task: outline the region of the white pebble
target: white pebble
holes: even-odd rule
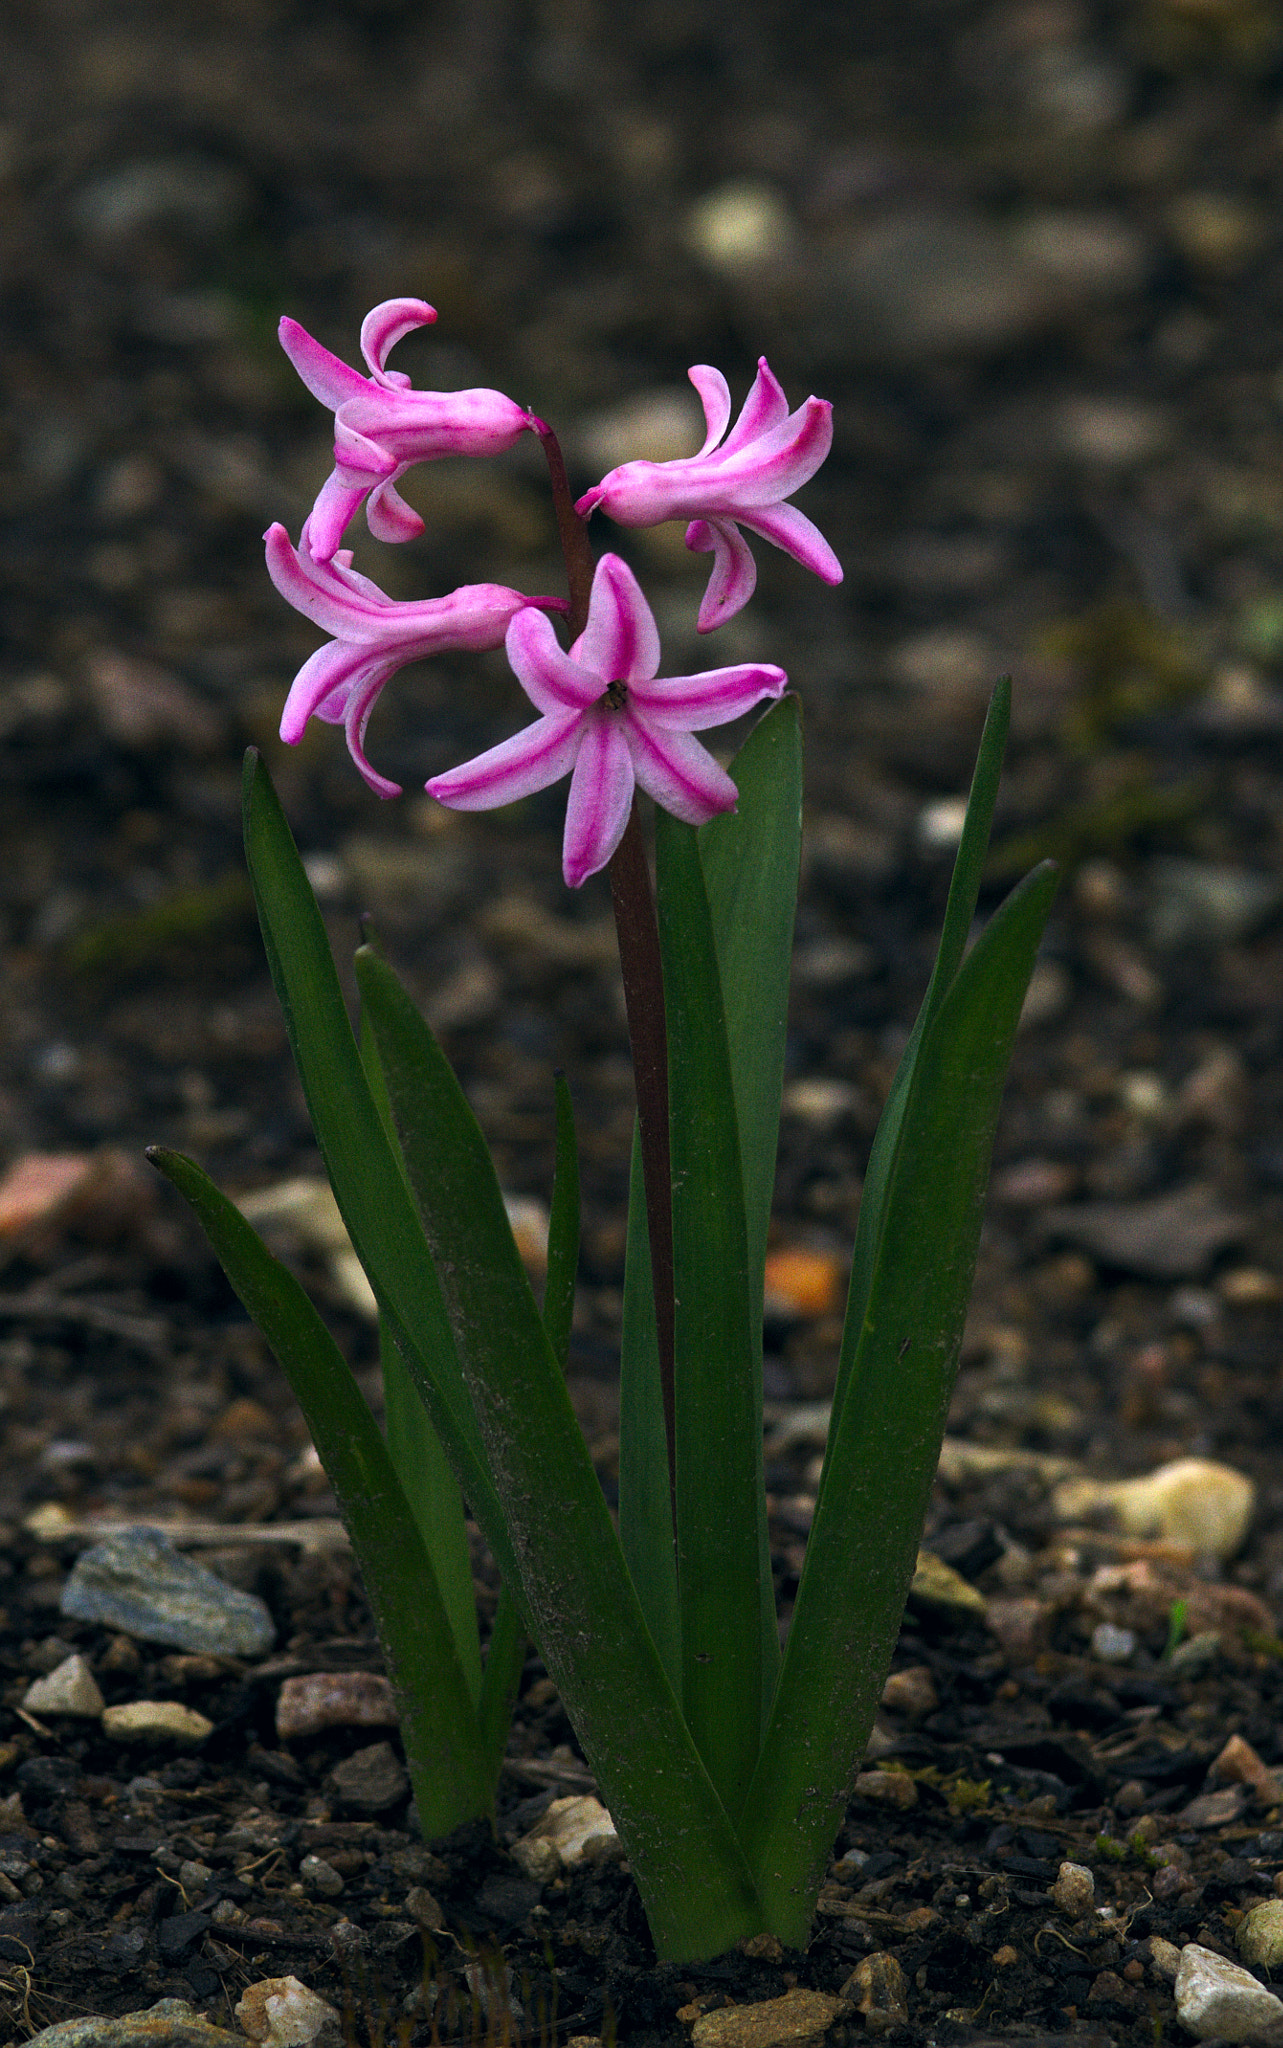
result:
[[[1175,1983],[1176,2012],[1183,2027],[1200,2040],[1261,2043],[1261,2048],[1279,2048],[1283,2041],[1283,2001],[1265,1988],[1250,1972],[1197,1943],[1184,1946]]]
[[[65,1659],[45,1676],[38,1678],[27,1688],[22,1704],[28,1712],[53,1718],[61,1716],[96,1719],[103,1713],[104,1699],[89,1667],[81,1655],[73,1654]]]

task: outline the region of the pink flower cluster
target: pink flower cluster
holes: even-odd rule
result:
[[[342,536],[363,503],[371,533],[383,542],[413,539],[424,524],[395,488],[410,466],[450,455],[494,455],[544,424],[498,391],[420,392],[385,362],[395,342],[437,316],[423,300],[395,299],[376,307],[362,324],[361,345],[369,376],[350,368],[289,319],[281,320],[281,342],[304,383],[335,415],[334,465],[295,546],[279,523],[266,533],[268,572],[282,597],[331,636],[300,669],[285,703],[280,736],[296,744],[311,716],[344,725],[351,757],[373,791],[386,798],[400,793],[365,757],[365,729],[381,688],[399,668],[429,653],[505,647],[512,670],[540,717],[515,736],[427,784],[429,793],[454,809],[486,809],[511,802],[571,775],[563,851],[564,878],[574,887],[607,864],[623,836],[637,785],[673,814],[697,825],[736,805],[736,785],[693,734],[729,721],[785,689],[786,675],[772,664],[743,664],[663,679],[654,616],[629,567],[612,553],[597,562],[585,628],[566,653],[547,614],[569,609],[565,601],[490,584],[466,585],[440,598],[398,603],[354,569]],[[706,365],[689,371],[704,406],[708,433],[700,453],[675,462],[629,462],[611,472],[574,507],[581,519],[600,508],[623,527],[644,527],[674,518],[687,519],[686,546],[715,558],[697,627],[709,632],[739,611],[753,593],[757,571],[742,529],[768,539],[832,585],[843,578],[838,559],[811,521],[785,500],[813,476],[832,445],[831,406],[813,396],[793,414],[764,358],[738,420],[727,434],[732,402],[724,377]]]

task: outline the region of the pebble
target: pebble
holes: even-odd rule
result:
[[[390,1743],[381,1742],[361,1749],[335,1766],[331,1774],[341,1807],[356,1813],[373,1813],[385,1811],[398,1803],[410,1788],[408,1778]]]
[[[306,1674],[285,1679],[278,1697],[275,1721],[277,1736],[283,1740],[313,1735],[331,1727],[396,1726],[398,1719],[390,1683],[382,1674],[356,1671]]]
[[[719,186],[694,202],[686,217],[686,239],[690,248],[716,273],[731,278],[745,277],[777,263],[791,252],[797,238],[793,220],[783,196],[774,186],[759,180],[736,180]]]
[[[245,2034],[264,2048],[308,2048],[317,2041],[329,2048],[338,2048],[342,2035],[342,2024],[337,2010],[291,1975],[261,1980],[247,1986],[235,2008],[235,2015]]]
[[[1144,1945],[1148,1951],[1150,1963],[1154,1972],[1161,1980],[1174,1983],[1179,1970],[1181,1951],[1176,1945],[1160,1937],[1152,1936]]]
[[[778,1998],[752,2005],[730,2006],[695,2017],[692,2032],[692,2048],[787,2048],[819,2048],[830,2028],[851,2011],[846,1999],[797,1987]]]
[[[1278,1772],[1267,1766],[1257,1752],[1242,1736],[1235,1734],[1230,1737],[1209,1768],[1209,1780],[1242,1784],[1250,1787],[1266,1807],[1278,1805],[1283,1798]]]
[[[1244,1237],[1248,1224],[1245,1215],[1226,1209],[1207,1185],[1193,1184],[1162,1196],[1137,1200],[1098,1200],[1054,1207],[1046,1212],[1045,1225],[1051,1234],[1077,1245],[1100,1261],[1150,1279],[1174,1281],[1199,1279],[1218,1254]]]
[[[1177,1644],[1168,1660],[1169,1669],[1174,1676],[1190,1678],[1202,1675],[1221,1659],[1223,1651],[1219,1630],[1212,1629],[1195,1633]]]
[[[1126,1535],[1159,1538],[1188,1545],[1196,1554],[1225,1561],[1241,1548],[1254,1511],[1257,1492],[1251,1479],[1233,1468],[1211,1460],[1183,1457],[1133,1479],[1105,1483],[1088,1478],[1065,1481],[1053,1492],[1053,1510],[1062,1521],[1073,1521],[1106,1508]]]
[[[149,2008],[112,2017],[90,2015],[61,2022],[34,2035],[25,2048],[244,2048],[244,2037],[204,2021],[188,2001],[170,1998],[159,2001]]]
[[[1156,856],[1148,866],[1147,905],[1151,934],[1156,945],[1167,951],[1189,946],[1229,945],[1245,937],[1275,909],[1280,899],[1280,884],[1276,875],[1175,856]]]
[[[1249,1800],[1249,1789],[1240,1783],[1197,1796],[1180,1811],[1179,1818],[1183,1827],[1202,1831],[1231,1825],[1242,1817]]]
[[[986,1608],[985,1597],[956,1571],[933,1553],[924,1549],[919,1551],[909,1595],[910,1602],[933,1613],[960,1621],[984,1619]]]
[[[618,1850],[619,1839],[612,1820],[604,1805],[592,1795],[573,1795],[554,1800],[528,1834],[513,1844],[512,1856],[527,1877],[543,1884],[564,1870]]]
[[[299,1877],[306,1891],[315,1896],[332,1898],[340,1895],[344,1887],[344,1879],[338,1870],[323,1858],[314,1854],[307,1854],[301,1860],[299,1866]]]
[[[238,1589],[178,1552],[162,1532],[141,1526],[118,1533],[82,1553],[68,1578],[59,1604],[63,1615],[80,1621],[97,1622],[140,1639],[193,1653],[252,1657],[264,1654],[274,1645],[276,1633],[269,1611],[262,1599]]]
[[[1102,1622],[1092,1631],[1091,1646],[1093,1656],[1102,1662],[1119,1665],[1126,1664],[1135,1652],[1138,1638],[1134,1631],[1109,1622]]]
[[[1050,1896],[1060,1911],[1068,1918],[1077,1919],[1091,1910],[1095,1896],[1094,1876],[1086,1866],[1063,1860],[1059,1867],[1057,1878],[1050,1889]]]
[[[1262,2048],[1276,2048],[1283,2043],[1283,2002],[1246,1970],[1195,1942],[1184,1946],[1175,1982],[1176,2012],[1182,2026],[1200,2041],[1217,2040],[1238,2043],[1260,2043]]]
[[[108,1739],[122,1743],[171,1743],[184,1748],[195,1748],[205,1742],[213,1731],[214,1723],[202,1714],[176,1701],[148,1701],[144,1700],[104,1708],[102,1715],[102,1730]]]
[[[1237,1946],[1245,1964],[1258,1967],[1274,1973],[1283,1965],[1283,1897],[1266,1900],[1250,1908],[1239,1925],[1236,1936]]]
[[[916,1806],[918,1795],[915,1781],[904,1771],[877,1770],[861,1772],[857,1777],[855,1785],[855,1796],[875,1803],[904,1810]]]
[[[74,1653],[64,1659],[45,1676],[38,1678],[27,1688],[22,1704],[28,1712],[52,1718],[62,1716],[73,1718],[97,1719],[103,1712],[105,1701],[91,1670],[81,1655]]]
[[[838,1307],[845,1274],[842,1261],[833,1254],[800,1246],[781,1246],[767,1254],[765,1265],[765,1295],[767,1312],[785,1318],[809,1319],[829,1313]]]
[[[908,2023],[907,1989],[903,1971],[898,1961],[887,1952],[876,1952],[863,1958],[843,1987],[841,1995],[850,2001],[864,2017],[866,2034],[880,2035]]]
[[[935,1711],[939,1705],[939,1699],[929,1667],[918,1665],[891,1673],[884,1684],[881,1701],[883,1708],[917,1719]]]

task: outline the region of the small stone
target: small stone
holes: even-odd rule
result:
[[[1160,1937],[1152,1936],[1146,1944],[1152,1969],[1161,1980],[1174,1983],[1179,1970],[1181,1951],[1176,1945]]]
[[[1276,1972],[1283,1963],[1283,1897],[1266,1900],[1250,1908],[1239,1925],[1236,1936],[1237,1946],[1245,1964]]]
[[[599,1800],[589,1795],[576,1795],[554,1800],[527,1835],[513,1845],[512,1856],[527,1877],[543,1884],[560,1871],[618,1850],[620,1841],[609,1813]]]
[[[864,2017],[866,2032],[871,2035],[881,2035],[896,2027],[906,2025],[908,2020],[907,1989],[903,1971],[897,1960],[887,1952],[876,1952],[862,1959],[842,1989],[842,1996],[850,2000]]]
[[[103,1712],[104,1698],[89,1667],[81,1655],[73,1654],[59,1663],[47,1676],[36,1679],[28,1688],[23,1698],[23,1706],[28,1712],[53,1718],[58,1716],[97,1719]]]
[[[251,1657],[264,1654],[274,1644],[276,1631],[266,1604],[254,1595],[236,1589],[210,1571],[181,1555],[161,1531],[141,1526],[116,1534],[82,1554],[71,1572],[61,1598],[61,1613],[76,1620],[102,1623],[134,1637],[192,1653]]]
[[[146,2009],[111,2017],[90,2015],[61,2022],[34,2035],[24,2048],[244,2048],[244,2037],[206,2022],[188,2001],[166,1998]]]
[[[407,1894],[404,1903],[404,1909],[411,1921],[421,1929],[431,1932],[439,1932],[445,1925],[444,1911],[434,1896],[425,1886],[415,1885]]]
[[[1083,1478],[1066,1481],[1055,1489],[1052,1508],[1061,1520],[1072,1521],[1101,1510],[1111,1512],[1127,1535],[1160,1538],[1189,1545],[1196,1553],[1223,1561],[1234,1555],[1245,1538],[1255,1506],[1256,1489],[1249,1477],[1226,1465],[1207,1459],[1181,1458],[1133,1479],[1108,1483]]]
[[[1191,1943],[1183,1947],[1175,1984],[1176,2012],[1181,2024],[1199,2040],[1260,2043],[1262,2048],[1276,2048],[1283,2040],[1283,2002],[1246,1970],[1199,1944]]]
[[[985,1597],[960,1574],[929,1550],[921,1549],[919,1553],[909,1593],[910,1604],[958,1622],[984,1619],[986,1608]]]
[[[938,1708],[939,1700],[930,1670],[925,1666],[912,1666],[889,1675],[883,1687],[881,1703],[884,1709],[903,1714],[912,1719],[921,1719]]]
[[[1278,1805],[1283,1799],[1278,1773],[1267,1766],[1254,1749],[1241,1735],[1231,1735],[1209,1769],[1209,1779],[1215,1782],[1248,1785],[1266,1807]]]
[[[292,1976],[261,1980],[246,1987],[234,2013],[247,2037],[267,2048],[309,2048],[314,2041],[324,2044],[324,2048],[337,2048],[343,2034],[339,2012]]]
[[[765,1294],[768,1313],[788,1318],[809,1319],[827,1314],[837,1307],[843,1282],[843,1264],[835,1255],[799,1246],[782,1246],[768,1253],[765,1264]]]
[[[1095,1896],[1094,1876],[1086,1866],[1067,1861],[1060,1863],[1057,1877],[1050,1890],[1050,1895],[1059,1910],[1069,1919],[1077,1919],[1091,1910]]]
[[[1229,1210],[1210,1187],[1195,1183],[1164,1195],[1136,1200],[1092,1200],[1050,1208],[1042,1219],[1049,1233],[1077,1245],[1101,1262],[1150,1279],[1167,1281],[1196,1280],[1210,1267],[1217,1254],[1245,1237],[1249,1220],[1245,1212]]]
[[[1010,1968],[1019,1961],[1019,1951],[1009,1944],[1004,1944],[993,1952],[992,1961],[995,1967],[1001,1969]]]
[[[903,1810],[916,1806],[918,1798],[917,1786],[907,1772],[875,1770],[861,1773],[857,1776],[855,1787],[856,1796],[878,1804],[890,1806]]]
[[[1103,1621],[1094,1629],[1091,1641],[1092,1654],[1102,1662],[1121,1665],[1127,1663],[1135,1651],[1137,1640],[1134,1631]]]
[[[310,1736],[332,1727],[396,1726],[398,1719],[390,1683],[378,1673],[354,1671],[304,1674],[286,1679],[281,1688],[276,1707],[276,1732],[281,1740]]]
[[[328,1862],[316,1854],[307,1854],[300,1860],[299,1875],[306,1891],[315,1896],[333,1898],[341,1895],[344,1885],[343,1876]]]
[[[850,2006],[844,1998],[795,1987],[783,1996],[753,2005],[731,2006],[695,2018],[692,2033],[692,2048],[819,2048],[833,2023],[849,2014]]]
[[[1179,1819],[1183,1826],[1201,1831],[1233,1824],[1242,1817],[1248,1803],[1248,1788],[1240,1784],[1228,1786],[1221,1790],[1200,1795],[1186,1805],[1180,1812]]]
[[[335,1766],[331,1775],[342,1807],[357,1813],[384,1812],[402,1800],[409,1788],[409,1781],[401,1764],[388,1741],[362,1748]]]
[[[174,1701],[137,1701],[105,1708],[102,1714],[102,1730],[107,1739],[122,1743],[169,1743],[182,1748],[198,1748],[213,1733],[214,1723],[196,1711]]]
[[[1030,1662],[1043,1647],[1050,1625],[1052,1609],[1049,1603],[1031,1595],[994,1596],[986,1602],[986,1626],[999,1643],[1011,1663],[1017,1665]]]
[[[789,255],[796,238],[791,215],[782,194],[774,187],[758,180],[738,180],[723,185],[699,198],[688,211],[685,237],[692,250],[715,272],[731,278],[749,276]]]
[[[1169,1670],[1173,1676],[1188,1678],[1200,1676],[1220,1660],[1223,1650],[1219,1630],[1203,1630],[1188,1637],[1176,1645],[1168,1660]]]

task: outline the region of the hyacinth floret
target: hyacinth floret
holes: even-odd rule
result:
[[[436,311],[423,300],[397,297],[375,306],[362,323],[360,343],[370,374],[365,377],[322,346],[297,322],[285,316],[278,327],[281,344],[305,386],[335,415],[335,468],[320,492],[307,523],[306,544],[314,560],[327,561],[335,555],[349,522],[365,501],[370,532],[381,541],[403,542],[423,532],[423,521],[394,487],[410,466],[450,456],[490,456],[511,447],[524,432],[538,430],[541,422],[499,391],[481,388],[445,393],[413,389],[408,374],[386,369],[386,358],[397,340],[437,319]]]
[[[715,559],[697,622],[700,632],[709,632],[736,614],[750,599],[756,584],[756,566],[741,526],[773,543],[831,585],[842,582],[843,571],[834,552],[812,521],[786,500],[812,478],[828,454],[832,443],[832,404],[812,396],[792,414],[780,384],[762,356],[754,383],[730,433],[731,397],[725,377],[711,365],[696,365],[687,373],[702,401],[708,433],[696,455],[664,462],[636,460],[617,467],[578,500],[575,509],[582,518],[599,508],[624,527],[645,527],[681,517],[689,521],[685,544],[695,552],[711,552]]]
[[[617,556],[606,553],[596,565],[585,630],[564,653],[545,613],[529,608],[516,614],[506,632],[509,664],[541,717],[516,735],[426,784],[429,793],[450,808],[478,810],[507,804],[571,775],[563,845],[563,877],[574,888],[609,862],[623,835],[638,785],[668,812],[696,826],[735,806],[738,793],[730,776],[692,735],[735,719],[766,698],[779,698],[787,683],[785,671],[771,664],[744,664],[683,676],[659,678],[660,642],[653,614],[630,568]]]

